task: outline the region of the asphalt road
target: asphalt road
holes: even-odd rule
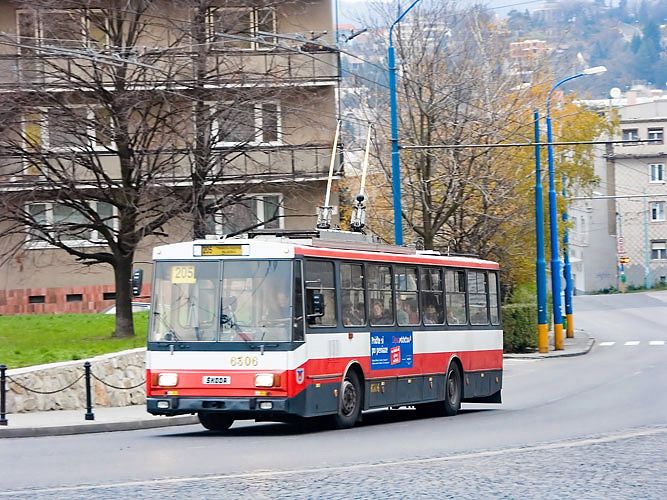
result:
[[[505,361],[503,405],[469,405],[454,418],[417,419],[413,410],[374,412],[364,417],[364,425],[345,431],[281,424],[236,423],[228,435],[205,432],[198,426],[86,435],[3,440],[0,497],[25,498],[289,498],[588,498],[592,499],[667,498],[667,292],[575,298],[575,325],[596,338],[596,345],[586,357]]]

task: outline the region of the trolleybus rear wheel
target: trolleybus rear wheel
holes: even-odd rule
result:
[[[361,389],[358,377],[354,371],[349,371],[346,375],[342,385],[342,388],[339,399],[338,410],[333,419],[335,426],[341,429],[350,428],[354,426],[359,417],[361,409]]]
[[[448,369],[445,381],[445,398],[443,408],[443,412],[445,416],[451,416],[456,415],[461,406],[461,400],[462,378],[458,365],[454,362],[452,362]]]
[[[213,431],[223,431],[228,429],[233,424],[234,420],[228,416],[223,414],[211,412],[199,412],[198,415],[201,424],[207,429]]]

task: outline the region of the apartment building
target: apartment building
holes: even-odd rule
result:
[[[667,281],[667,220],[666,215],[667,193],[665,164],[667,155],[663,134],[667,128],[667,98],[660,97],[647,102],[631,104],[619,108],[620,120],[620,140],[652,140],[653,142],[617,145],[614,149],[614,156],[618,234],[622,238],[619,247],[619,254],[631,259],[624,267],[627,283],[640,286]]]
[[[599,187],[591,194],[578,193],[577,196],[590,198],[573,202],[569,209],[571,221],[570,248],[574,286],[579,293],[589,293],[613,287],[620,289],[622,285],[642,287],[663,282],[667,279],[667,220],[665,216],[667,193],[665,165],[667,152],[664,141],[664,134],[667,127],[667,98],[661,90],[634,87],[629,91],[608,100],[586,101],[586,105],[607,113],[613,108],[619,119],[619,127],[613,140],[650,141],[627,144],[617,143],[597,146],[595,172],[600,179]]]
[[[335,88],[339,78],[338,54],[334,49],[330,0],[256,1],[203,0],[131,2],[120,12],[112,1],[0,1],[0,97],[4,99],[0,129],[0,197],[4,199],[3,210],[19,214],[0,221],[0,314],[72,312],[97,312],[113,305],[118,285],[109,259],[93,262],[88,255],[112,255],[127,223],[127,205],[135,204],[133,266],[144,271],[143,296],[150,292],[152,246],[193,238],[193,226],[211,238],[249,228],[314,228],[317,206],[323,203],[336,121]],[[121,187],[131,185],[136,198],[130,202],[117,195]],[[88,188],[90,200],[70,199],[76,187],[77,197]],[[336,176],[342,175],[341,165],[334,154]],[[32,225],[21,230],[20,215]]]

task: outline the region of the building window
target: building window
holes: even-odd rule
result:
[[[17,30],[22,46],[19,51],[23,55],[33,55],[34,51],[28,46],[47,46],[67,48],[102,48],[108,45],[108,21],[101,10],[76,9],[40,10],[27,9],[17,11]]]
[[[661,240],[659,241],[651,241],[651,260],[667,260],[667,244],[665,240]]]
[[[231,206],[207,215],[206,224],[206,232],[210,235],[230,234],[249,229],[276,229],[283,228],[283,210],[281,194],[250,194],[247,199]]]
[[[280,134],[281,121],[279,103],[275,102],[251,103],[241,103],[225,102],[216,107],[213,107],[215,115],[211,131],[214,138],[214,142],[219,145],[236,145],[245,143],[256,145],[276,145],[281,143]]]
[[[33,248],[40,248],[49,247],[45,239],[51,237],[74,244],[87,245],[97,245],[106,243],[106,239],[96,230],[92,228],[96,223],[81,212],[72,207],[60,203],[48,202],[40,202],[27,205],[26,210],[34,223],[28,238],[28,247]],[[114,230],[117,223],[117,212],[111,204],[92,201],[89,205],[105,225]]]
[[[622,132],[622,140],[632,140],[634,141],[639,140],[638,129],[623,129]],[[625,146],[629,145],[633,145],[631,144],[624,144]]]
[[[648,139],[651,140],[655,140],[659,142],[648,143],[651,144],[663,144],[664,139],[663,138],[663,128],[649,128],[648,131]]]
[[[209,38],[212,49],[228,50],[232,49],[243,50],[269,50],[274,48],[275,38],[265,34],[276,32],[276,21],[275,10],[268,8],[230,8],[212,7],[208,13]]]
[[[650,209],[651,221],[665,221],[665,201],[659,201],[657,202],[650,202]]]
[[[74,106],[66,108],[41,108],[32,110],[24,114],[24,142],[26,150],[31,152],[46,151],[70,151],[90,149],[99,150],[105,150],[114,146],[111,116],[107,109],[97,106]]]
[[[664,183],[664,164],[649,164],[649,170],[650,182],[657,183]]]

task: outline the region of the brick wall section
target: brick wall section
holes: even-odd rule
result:
[[[115,289],[114,285],[96,285],[94,286],[47,288],[35,288],[4,290],[0,290],[0,315],[31,314],[93,313],[98,313],[115,304],[114,299],[104,300],[104,293],[113,293]],[[132,299],[136,302],[149,302],[151,284],[143,284],[141,296]],[[30,303],[30,297],[44,297],[44,303]],[[81,301],[67,301],[68,295],[81,295]]]

